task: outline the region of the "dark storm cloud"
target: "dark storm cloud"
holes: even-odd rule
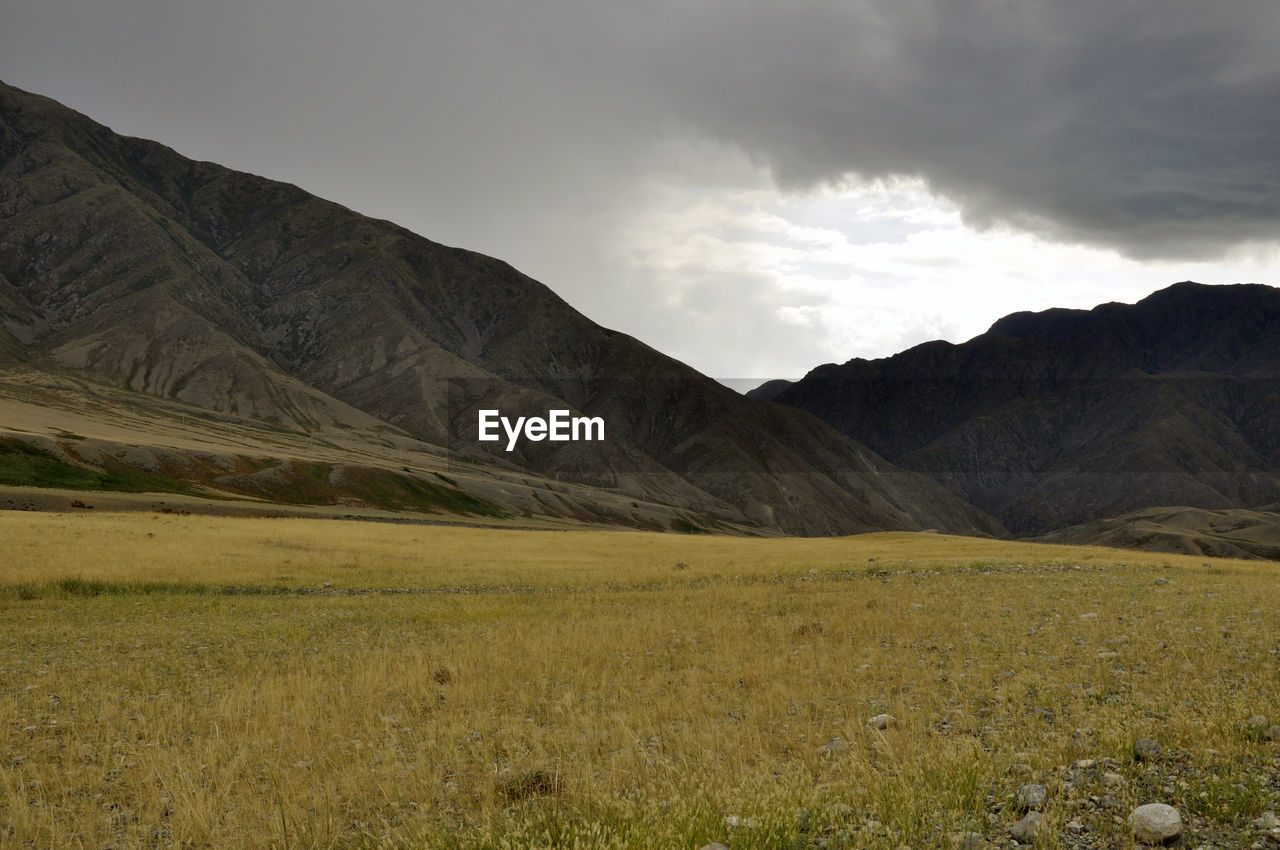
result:
[[[663,11],[664,25],[630,57],[670,98],[670,108],[691,125],[752,152],[786,186],[836,180],[849,173],[871,178],[899,174],[919,176],[961,204],[968,222],[1007,222],[1061,238],[1114,245],[1133,255],[1190,256],[1254,239],[1273,240],[1280,231],[1280,17],[1274,2],[1047,2],[1040,0],[887,0],[873,3],[671,3]],[[646,33],[642,21],[630,20],[626,29]]]
[[[1134,256],[1209,256],[1242,241],[1275,239],[1280,217],[1280,20],[1274,2],[1217,2],[1054,0],[773,0],[655,0],[643,4],[589,0],[335,3],[322,0],[198,3],[151,0],[49,0],[6,8],[0,34],[0,75],[66,101],[132,133],[156,135],[188,151],[286,177],[380,215],[419,225],[437,236],[497,244],[513,239],[543,240],[538,218],[593,220],[629,203],[645,173],[663,166],[653,143],[683,136],[713,139],[745,150],[786,188],[862,176],[916,175],[959,203],[972,224],[1009,223],[1059,238],[1116,246]]]

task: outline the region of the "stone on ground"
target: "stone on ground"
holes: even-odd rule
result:
[[[1158,803],[1139,805],[1130,816],[1130,823],[1139,842],[1150,844],[1161,844],[1176,839],[1182,832],[1182,822],[1178,811],[1169,805]]]
[[[1032,811],[1027,814],[1019,821],[1009,827],[1009,833],[1020,844],[1033,844],[1037,833],[1043,830],[1044,817],[1040,812]]]

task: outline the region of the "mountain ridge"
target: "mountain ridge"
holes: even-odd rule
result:
[[[803,534],[937,527],[973,533],[1001,533],[999,524],[918,474],[898,469],[806,414],[749,401],[628,336],[596,326],[551,291],[499,260],[435,243],[389,222],[369,218],[286,184],[187,159],[159,143],[124,137],[54,102],[0,84],[0,302],[0,358],[315,434],[355,431],[412,438],[444,456],[665,501],[732,521]],[[544,411],[555,407],[607,418],[610,438],[598,445],[529,443],[508,454],[476,441],[475,410],[482,406]]]
[[[1256,508],[1280,500],[1280,371],[1280,290],[1258,284],[1211,286],[1182,281],[1132,305],[1109,303],[1090,310],[1058,310],[1012,314],[995,322],[989,331],[959,345],[931,341],[880,361],[855,360],[818,367],[776,397],[778,402],[806,409],[894,462],[935,478],[1018,533],[1040,533],[1157,505],[1178,504],[1207,509]]]

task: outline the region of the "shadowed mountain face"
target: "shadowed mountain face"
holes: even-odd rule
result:
[[[1280,515],[1273,512],[1236,509],[1214,511],[1181,507],[1150,508],[1117,517],[1099,520],[1056,531],[1039,538],[1042,542],[1107,546],[1213,557],[1280,560]]]
[[[65,373],[311,434],[334,432],[411,437],[448,456],[622,492],[733,521],[807,535],[931,527],[962,532],[1000,532],[1000,525],[923,476],[896,468],[805,412],[746,399],[631,338],[594,325],[546,288],[498,260],[433,243],[385,221],[366,218],[294,187],[182,157],[159,144],[120,136],[48,99],[0,85],[0,362]],[[605,419],[607,440],[595,443],[524,442],[514,453],[476,439],[478,408],[529,415],[560,407]]]
[[[793,384],[793,382],[785,379],[774,379],[766,382],[752,389],[745,393],[747,397],[755,399],[768,401],[773,400]]]
[[[810,411],[893,462],[929,475],[1001,520],[1014,533],[1042,532],[1156,505],[1182,505],[1213,509],[1261,507],[1280,501],[1280,290],[1261,285],[1205,286],[1187,282],[1159,291],[1135,305],[1107,304],[1094,309],[1018,313],[999,320],[987,333],[961,345],[931,342],[886,359],[821,366],[777,396],[777,401]]]

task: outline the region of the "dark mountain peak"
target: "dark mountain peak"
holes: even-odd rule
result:
[[[1019,338],[1037,338],[1044,339],[1061,338],[1077,332],[1095,316],[1094,310],[1062,308],[1053,308],[1043,311],[1023,311],[1014,313],[997,320],[983,336],[1003,336]],[[1110,307],[1119,306],[1113,303],[1101,306]]]
[[[1208,284],[1185,280],[1156,291],[1137,302],[1132,307],[1161,307],[1170,305],[1187,306],[1213,306],[1259,304],[1274,301],[1278,290],[1272,286],[1254,283]]]
[[[1128,334],[1133,342],[1146,347],[1154,347],[1169,336],[1186,333],[1189,327],[1202,328],[1208,323],[1227,321],[1255,324],[1258,319],[1268,321],[1280,315],[1280,289],[1259,284],[1209,285],[1188,281],[1183,281],[1157,291],[1133,304],[1109,302],[1090,309],[1053,308],[1036,312],[1017,312],[997,320],[985,334],[975,338],[975,342],[993,336],[1062,340],[1089,334],[1108,333],[1120,335]]]
[[[17,112],[42,109],[52,112],[79,114],[67,107],[49,98],[26,91],[0,80],[0,108],[7,112]]]
[[[931,342],[878,361],[857,360],[813,371],[776,400],[806,409],[896,463],[931,475],[1017,531],[1041,531],[1159,504],[1180,504],[1209,508],[1263,506],[1280,500],[1280,327],[1280,290],[1263,284],[1207,285],[1186,281],[1161,290],[1133,304],[1107,303],[1089,310],[1060,309],[1018,313],[1000,319],[986,333],[957,346]]]
[[[758,386],[744,393],[746,397],[758,400],[767,401],[773,400],[776,396],[788,388],[795,382],[787,379],[773,379],[764,382]]]

